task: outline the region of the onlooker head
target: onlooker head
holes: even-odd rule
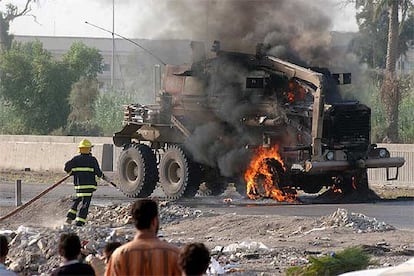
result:
[[[5,265],[7,255],[9,251],[9,246],[7,237],[3,235],[0,235],[0,275],[3,276],[13,276],[18,275],[12,271],[8,270]]]
[[[115,250],[117,248],[122,245],[121,242],[114,241],[116,242],[110,242],[106,244],[103,250],[103,255],[106,263],[108,262],[110,257]]]
[[[122,245],[120,242],[116,241],[114,242],[108,242],[103,249],[103,253],[102,256],[96,256],[92,254],[89,254],[85,259],[86,263],[91,265],[93,268],[95,272],[96,276],[100,276],[105,274],[105,269],[108,262],[112,254],[115,250],[117,248],[121,246]]]
[[[9,250],[8,241],[6,236],[2,235],[0,235],[0,263],[4,263]]]
[[[137,230],[150,230],[153,232],[157,233],[159,229],[158,205],[154,200],[150,199],[142,199],[134,202],[132,206],[131,213],[134,225]]]
[[[202,243],[189,243],[185,247],[181,249],[179,257],[179,264],[183,271],[185,276],[196,275],[203,275],[207,271],[210,261],[210,253],[207,247]]]
[[[59,244],[58,246],[59,254],[67,260],[74,260],[78,258],[81,252],[81,243],[80,239],[78,235],[74,233],[65,233],[60,236]]]
[[[79,261],[79,257],[81,253],[81,243],[80,239],[78,235],[74,233],[65,233],[60,236],[58,247],[59,254],[64,258],[64,263],[59,267],[52,271],[51,275],[54,276],[73,275],[96,276],[94,268],[89,264],[84,263]]]

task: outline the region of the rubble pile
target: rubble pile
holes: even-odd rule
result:
[[[130,212],[132,203],[127,203],[129,204],[125,204],[106,206],[91,206],[90,211],[88,215],[88,220],[97,225],[109,227],[116,227],[131,223],[131,219]],[[171,202],[166,201],[159,202],[160,210],[159,209],[160,214],[161,224],[176,223],[183,219],[188,219],[200,217],[204,214],[199,210],[184,206],[175,204]]]
[[[348,227],[354,229],[357,233],[374,232],[381,232],[386,231],[395,230],[395,227],[384,222],[377,221],[377,219],[369,217],[363,214],[350,212],[345,209],[338,208],[333,214],[322,219],[322,226],[333,227]]]
[[[70,225],[62,225],[54,228],[40,227],[30,227],[20,226],[16,231],[8,232],[11,239],[9,257],[11,261],[9,267],[15,271],[30,275],[35,274],[50,273],[54,268],[58,267],[62,260],[58,253],[57,245],[59,238],[62,233],[73,232],[77,233],[81,239],[84,246],[84,251],[85,255],[90,254],[101,254],[106,242],[116,240],[121,242],[125,242],[133,238],[134,230],[132,226],[127,226],[123,228],[118,228],[98,227],[90,225],[83,227],[78,227]]]
[[[130,212],[131,202],[119,205],[105,206],[91,206],[87,224],[83,227],[64,224],[64,217],[53,226],[43,226],[21,225],[15,229],[0,229],[0,233],[9,237],[11,241],[10,248],[6,265],[21,275],[50,275],[51,271],[60,265],[62,260],[58,253],[57,247],[59,238],[62,233],[73,232],[77,233],[81,239],[83,246],[82,255],[87,259],[101,256],[103,249],[107,242],[116,241],[123,243],[132,240],[135,234],[135,229],[131,222]],[[272,272],[268,275],[282,275],[288,266],[308,264],[308,255],[316,255],[326,253],[324,249],[314,248],[314,243],[307,243],[305,247],[295,246],[290,245],[288,239],[282,238],[283,227],[279,227],[273,234],[266,233],[267,239],[257,238],[262,241],[255,241],[245,235],[235,235],[231,238],[225,236],[214,239],[207,238],[212,234],[207,231],[198,237],[207,239],[207,244],[210,248],[212,255],[209,275],[215,275],[231,273],[235,275],[255,275],[254,270],[259,267],[271,267]],[[185,227],[185,233],[189,233],[187,225],[193,225],[200,216],[201,222],[208,218],[216,222],[220,221],[220,228],[227,227],[235,227],[237,233],[245,231],[247,226],[252,231],[258,231],[258,224],[248,224],[242,227],[236,220],[226,221],[226,216],[215,218],[210,216],[220,216],[213,212],[203,212],[197,209],[180,205],[175,202],[161,201],[159,205],[160,209],[161,228],[159,234],[162,238],[180,247],[187,241],[196,240],[198,236],[185,236],[185,238],[176,238],[176,231],[168,232],[169,227]],[[344,209],[338,209],[332,215],[308,222],[309,225],[322,224],[322,226],[303,233],[302,237],[311,232],[318,231],[322,233],[329,229],[350,227],[358,232],[383,231],[394,229],[393,227],[361,214],[351,213]],[[275,239],[280,240],[277,245],[270,243]],[[293,234],[292,239],[299,238]],[[329,245],[333,242],[329,237]],[[295,224],[299,227],[303,225]]]
[[[180,220],[185,219],[193,219],[202,216],[206,215],[200,211],[200,210],[188,207],[182,206],[170,201],[162,201],[164,202],[160,202],[160,214],[161,224],[175,223],[179,223]],[[214,215],[214,213],[210,212],[209,215]]]
[[[9,260],[6,264],[14,271],[27,275],[48,275],[55,268],[59,266],[62,260],[58,253],[57,245],[59,238],[62,233],[73,232],[77,233],[84,245],[82,253],[85,257],[90,254],[97,256],[102,254],[102,250],[107,242],[116,241],[124,243],[134,238],[135,229],[131,222],[130,212],[131,204],[125,204],[109,206],[91,206],[87,224],[83,227],[79,227],[72,225],[63,224],[53,227],[42,227],[20,226],[15,230],[5,230],[0,228],[0,233],[9,237],[10,243],[10,251],[8,255]],[[179,223],[180,220],[199,217],[204,214],[199,210],[170,203],[171,202],[160,202],[160,213],[161,225],[165,225],[171,223]]]

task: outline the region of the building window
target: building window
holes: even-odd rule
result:
[[[105,63],[103,67],[103,71],[110,71],[111,69],[111,65],[107,63]]]

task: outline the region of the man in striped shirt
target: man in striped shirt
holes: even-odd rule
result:
[[[178,264],[179,248],[173,245],[161,240],[157,236],[160,222],[157,203],[151,199],[142,199],[135,202],[132,206],[131,214],[133,219],[134,225],[137,230],[136,234],[133,240],[117,248],[110,257],[105,274],[106,276],[119,275],[173,275],[182,276],[182,271]]]
[[[70,224],[74,220],[76,220],[76,226],[82,226],[86,223],[86,219],[93,192],[96,190],[97,184],[95,176],[102,178],[104,177],[97,160],[91,153],[92,144],[88,139],[83,139],[78,146],[80,154],[74,157],[65,164],[64,170],[72,175],[73,175],[74,183],[76,194],[71,208],[68,212],[66,222]],[[76,211],[81,201],[82,203],[79,213]]]

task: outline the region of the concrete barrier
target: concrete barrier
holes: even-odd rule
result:
[[[86,137],[69,136],[54,136],[0,135],[0,147],[1,151],[0,160],[0,170],[23,170],[26,168],[36,171],[62,171],[65,162],[77,154],[77,144]],[[386,181],[386,169],[370,169],[368,172],[369,183],[374,184],[407,185],[411,186],[414,185],[414,144],[378,144],[379,147],[385,147],[390,150],[391,156],[397,156],[404,157],[406,161],[404,166],[400,168],[398,180],[394,181]],[[93,153],[100,163],[103,171],[117,171],[117,165],[118,157],[122,149],[113,145],[112,137],[87,137],[94,144]]]
[[[20,170],[29,169],[35,171],[63,171],[64,163],[74,156],[78,154],[77,144],[85,137],[46,136],[0,135],[0,146],[1,150],[0,163],[0,170]],[[92,152],[99,162],[104,171],[113,171],[114,160],[112,138],[110,137],[87,137],[85,138],[90,139],[94,146]]]

